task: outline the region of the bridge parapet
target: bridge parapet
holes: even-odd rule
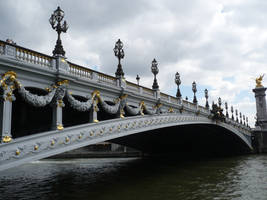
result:
[[[50,68],[52,67],[52,63],[51,62],[53,58],[54,57],[49,56],[45,54],[28,49],[11,43],[5,42],[0,40],[0,54],[3,54],[7,56],[13,57],[17,59],[25,62],[42,66]]]

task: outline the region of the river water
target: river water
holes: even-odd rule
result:
[[[15,168],[4,171],[0,173],[0,199],[7,200],[11,199],[40,200],[45,199],[84,200],[88,199],[99,200],[105,199],[112,200],[140,200],[144,199],[177,200],[187,200],[195,199],[202,200],[206,199],[227,200],[232,199],[239,200],[263,200],[267,199],[267,155],[248,155],[244,156],[213,159],[206,159],[190,161],[176,161],[164,159],[145,159],[123,158],[95,159],[45,160],[34,162]]]

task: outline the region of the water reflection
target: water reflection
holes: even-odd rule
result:
[[[88,159],[62,160],[46,160],[24,165],[22,167],[6,170],[0,174],[0,199],[62,199],[66,200],[71,199],[107,199],[111,200],[116,199],[130,200],[143,199],[220,199],[267,199],[267,156],[262,156],[253,155],[237,157],[194,161],[175,161],[160,159]]]

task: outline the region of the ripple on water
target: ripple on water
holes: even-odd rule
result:
[[[66,200],[71,199],[79,200],[90,199],[103,199],[116,200],[121,199],[125,200],[130,199],[163,199],[174,200],[181,199],[185,200],[194,199],[225,199],[244,200],[242,199],[262,200],[267,199],[267,156],[261,155],[251,155],[245,156],[197,161],[178,161],[147,159],[88,159],[56,160],[46,160],[38,161],[5,171],[0,174],[0,199],[6,200],[11,199],[62,199]]]

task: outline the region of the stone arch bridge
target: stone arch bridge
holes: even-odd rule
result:
[[[127,81],[122,77],[115,77],[80,66],[70,62],[61,56],[49,56],[0,40],[0,67],[1,81],[0,92],[1,96],[0,113],[0,170],[17,166],[24,163],[58,154],[63,152],[104,141],[108,141],[133,147],[142,151],[153,154],[168,153],[174,153],[179,154],[191,152],[196,153],[208,152],[212,154],[246,153],[252,151],[251,138],[251,130],[242,118],[238,120],[223,114],[220,106],[214,105],[211,110],[208,106],[204,107],[194,103],[163,93],[158,89],[150,89]]]

